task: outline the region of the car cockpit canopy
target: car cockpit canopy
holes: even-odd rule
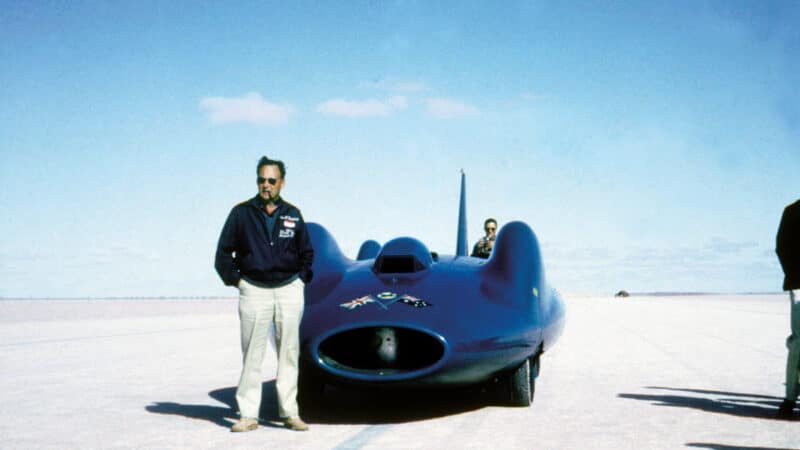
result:
[[[402,237],[391,240],[384,245],[375,260],[373,271],[380,274],[415,273],[427,270],[433,262],[432,254],[423,243],[416,239],[408,237]]]

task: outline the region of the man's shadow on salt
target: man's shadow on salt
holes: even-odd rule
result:
[[[342,424],[384,424],[410,422],[463,413],[495,404],[491,393],[479,388],[462,388],[439,390],[398,390],[386,391],[364,390],[326,386],[324,396],[314,403],[312,410],[300,409],[301,416],[309,423]],[[227,429],[239,419],[235,395],[236,387],[226,387],[209,392],[209,396],[225,406],[217,406],[202,404],[183,404],[172,402],[157,402],[144,408],[151,413],[182,416],[193,419],[206,420]],[[277,408],[277,394],[274,380],[262,383],[262,398],[260,416],[263,425],[280,426],[280,419]]]
[[[646,401],[650,402],[654,405],[694,409],[712,413],[730,415],[747,418],[775,420],[796,420],[800,419],[797,414],[787,417],[781,417],[776,414],[782,398],[757,394],[728,392],[703,389],[677,388],[653,386],[649,386],[645,389],[664,392],[660,393],[649,393],[645,394],[633,393],[622,393],[617,396],[622,398]]]
[[[188,418],[206,420],[222,427],[229,428],[239,419],[237,405],[235,397],[236,387],[228,387],[210,391],[208,395],[226,406],[215,406],[203,404],[183,404],[172,402],[158,402],[148,405],[145,409],[151,413],[183,416]],[[259,416],[263,419],[278,421],[275,380],[262,383],[262,402]]]

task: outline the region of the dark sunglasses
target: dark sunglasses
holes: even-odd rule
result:
[[[257,183],[259,184],[263,184],[266,182],[267,182],[271,185],[275,186],[278,180],[275,178],[268,178],[258,177],[257,179]]]
[[[488,231],[492,231],[496,230],[496,227],[486,227],[485,230]]]

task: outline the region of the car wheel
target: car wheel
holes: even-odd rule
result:
[[[533,403],[535,394],[535,389],[536,379],[539,374],[541,369],[540,360],[540,354],[537,354],[529,359],[530,365],[530,403]]]
[[[508,401],[511,406],[529,406],[533,401],[534,377],[531,368],[531,359],[527,359],[519,367],[509,374],[507,381],[507,387]]]

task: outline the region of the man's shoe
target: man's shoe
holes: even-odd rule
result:
[[[231,428],[231,432],[245,432],[255,430],[258,426],[258,420],[254,418],[242,418],[234,424]]]
[[[779,407],[778,414],[779,417],[791,417],[794,409],[797,403],[786,398]]]
[[[309,429],[308,425],[300,418],[300,417],[296,416],[285,419],[284,424],[289,429],[297,431],[305,431]]]

